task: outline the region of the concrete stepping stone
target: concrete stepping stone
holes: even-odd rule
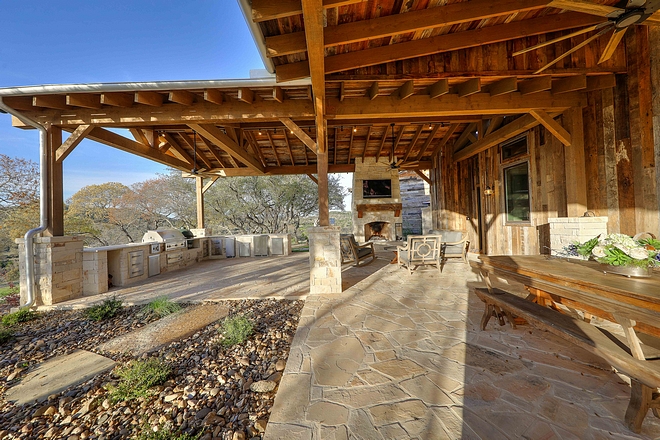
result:
[[[99,351],[114,353],[127,353],[136,356],[156,350],[165,345],[188,337],[210,324],[227,316],[230,309],[223,305],[214,303],[207,303],[200,305],[188,307],[179,312],[166,316],[139,329],[106,342],[98,346]]]
[[[72,386],[77,385],[91,379],[101,373],[111,369],[115,366],[115,362],[109,358],[84,350],[78,350],[70,354],[55,357],[37,366],[35,370],[25,376],[21,382],[9,389],[6,394],[6,399],[19,405],[46,400],[50,395],[59,393]]]

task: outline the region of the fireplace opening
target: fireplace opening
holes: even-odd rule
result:
[[[386,240],[391,240],[390,226],[389,222],[375,221],[377,222],[371,222],[364,225],[365,231],[365,235],[366,241]]]

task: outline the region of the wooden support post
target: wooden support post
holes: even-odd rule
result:
[[[564,126],[570,134],[572,143],[570,146],[565,147],[565,165],[567,208],[568,217],[581,217],[587,210],[587,194],[584,141],[582,109],[574,107],[564,112],[563,116],[564,120]]]
[[[63,184],[63,174],[62,167],[63,161],[56,161],[56,151],[62,144],[62,128],[54,126],[48,126],[48,133],[47,157],[48,165],[48,201],[47,206],[48,228],[43,234],[47,236],[64,236],[64,230],[63,219],[64,215]]]
[[[319,226],[330,226],[329,217],[329,202],[328,169],[328,152],[326,148],[324,151],[317,154],[317,180],[319,204]]]
[[[203,229],[205,226],[204,198],[204,188],[203,177],[199,176],[195,176],[196,188],[196,201],[197,223],[197,229]]]

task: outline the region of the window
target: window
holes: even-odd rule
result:
[[[501,158],[502,162],[510,161],[524,155],[528,155],[527,144],[527,134],[523,134],[522,136],[519,136],[501,146]]]
[[[528,162],[527,161],[504,169],[505,198],[507,222],[530,222],[530,202]]]

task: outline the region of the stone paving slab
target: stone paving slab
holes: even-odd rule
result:
[[[340,294],[308,296],[266,431],[265,439],[462,439],[549,439],[660,438],[660,422],[649,413],[639,436],[625,428],[623,419],[630,394],[629,383],[600,359],[558,338],[529,326],[500,327],[491,322],[487,331],[478,329],[484,305],[469,289],[483,285],[470,267],[460,262],[446,264],[441,274],[436,270],[419,270],[411,275],[395,266],[385,266]]]
[[[182,340],[209,325],[227,316],[229,309],[221,304],[207,303],[186,308],[176,313],[166,316],[139,329],[108,341],[98,346],[99,351],[114,353],[128,353],[135,357],[156,350],[170,342]]]
[[[84,350],[78,350],[70,354],[55,357],[39,365],[30,373],[25,376],[19,383],[7,390],[6,399],[20,405],[37,401],[41,402],[47,399],[50,395],[59,393],[71,386],[82,383],[105,371],[112,369],[116,365],[114,361],[103,356]]]

